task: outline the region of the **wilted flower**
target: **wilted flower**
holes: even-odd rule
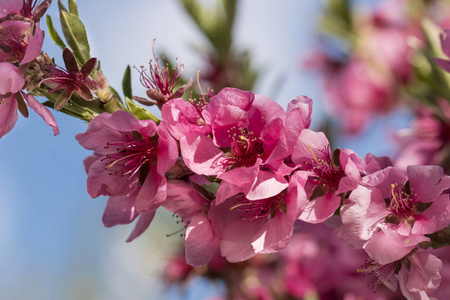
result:
[[[72,52],[67,47],[63,51],[63,57],[66,69],[48,64],[45,78],[40,82],[46,84],[51,88],[50,93],[60,89],[63,89],[54,106],[57,111],[63,108],[75,92],[85,100],[90,100],[94,99],[90,89],[96,89],[96,82],[88,77],[95,67],[97,62],[97,58],[91,58],[79,69],[77,62]]]

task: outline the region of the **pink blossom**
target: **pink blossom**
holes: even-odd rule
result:
[[[211,127],[211,137],[197,132],[181,137],[180,142],[181,153],[186,164],[191,170],[198,174],[213,175],[242,189],[248,199],[259,199],[276,195],[287,187],[287,181],[282,175],[275,173],[289,152],[285,131],[286,117],[290,115],[289,124],[297,122],[299,128],[304,128],[308,126],[310,121],[310,105],[306,104],[307,108],[301,108],[300,102],[308,102],[309,98],[295,99],[288,114],[274,101],[264,96],[231,88],[225,88],[217,95],[212,98],[202,111],[202,115],[206,125]],[[294,139],[298,134],[298,130],[290,134],[290,140]],[[295,113],[304,117],[296,118]],[[294,128],[293,124],[287,128]]]
[[[147,74],[147,70],[142,66],[140,71],[140,82],[147,90],[146,94],[151,100],[140,97],[133,97],[133,99],[145,105],[157,105],[160,110],[165,103],[172,99],[180,98],[187,90],[191,85],[192,81],[178,88],[177,87],[180,82],[184,68],[185,67],[181,64],[179,70],[178,61],[176,59],[176,66],[170,70],[169,64],[163,56],[165,66],[161,67],[155,54],[154,49],[155,40],[154,39],[152,47],[153,56],[156,64],[153,66],[151,60],[149,64],[150,68]]]
[[[141,234],[149,225],[157,208],[166,200],[167,190],[165,173],[176,161],[178,155],[177,144],[168,133],[164,124],[157,125],[151,120],[137,120],[130,113],[118,111],[113,114],[104,113],[94,118],[89,124],[86,132],[78,134],[76,138],[83,147],[89,150],[93,150],[95,154],[85,159],[84,164],[88,175],[87,184],[88,193],[94,198],[103,195],[110,196],[103,218],[104,225],[108,227],[120,224],[131,223],[140,213],[140,218],[133,233],[128,240],[129,241]]]
[[[409,300],[420,300],[429,299],[427,293],[435,291],[438,287],[441,281],[441,277],[440,272],[443,267],[442,261],[435,256],[425,251],[417,251],[398,260],[386,264],[378,263],[370,259],[366,261],[361,272],[368,272],[368,274],[375,275],[376,279],[371,283],[376,286],[383,283],[391,289],[395,291],[398,285],[404,297]]]
[[[384,74],[379,73],[369,67],[360,58],[352,58],[336,75],[327,79],[326,84],[326,88],[332,102],[330,107],[334,115],[337,115],[344,124],[345,129],[350,133],[355,133],[360,131],[366,126],[367,122],[374,114],[388,111],[395,101],[393,90],[394,81]]]
[[[390,167],[363,177],[360,185],[353,191],[341,210],[343,226],[340,230],[341,237],[355,247],[363,247],[372,259],[381,264],[386,264],[398,260],[409,253],[421,242],[430,240],[424,236],[441,229],[448,225],[450,214],[449,195],[443,192],[450,187],[450,177],[444,175],[442,169],[437,166],[409,166],[406,173],[398,169]]]
[[[278,251],[286,247],[292,235],[293,227],[295,221],[301,213],[306,203],[306,196],[303,187],[307,178],[303,172],[295,172],[290,179],[289,186],[284,190],[274,196],[249,200],[242,191],[238,189],[233,191],[238,193],[233,196],[226,199],[220,203],[212,203],[208,216],[211,221],[214,230],[218,235],[220,239],[220,246],[221,254],[226,257],[229,262],[236,262],[248,259],[259,253],[269,253]]]
[[[3,78],[0,82],[0,138],[2,137],[12,130],[18,118],[17,109],[26,117],[28,117],[28,111],[27,106],[31,108],[44,119],[47,124],[52,127],[55,136],[60,133],[55,119],[49,110],[32,96],[25,93],[22,90],[25,84],[25,80],[17,67],[7,62],[0,62],[0,78]]]
[[[328,140],[322,132],[318,133],[308,129],[304,129],[300,134],[293,149],[292,156],[292,162],[297,165],[299,169],[307,172],[309,178],[305,186],[306,191],[310,200],[300,218],[301,220],[312,223],[317,223],[322,222],[332,216],[339,206],[341,201],[339,194],[350,191],[357,187],[360,179],[360,172],[364,170],[366,166],[363,160],[357,156],[354,152],[348,149],[338,150],[334,152],[332,158]]]
[[[0,62],[18,63],[21,65],[32,61],[40,54],[44,36],[38,24],[33,25],[26,21],[14,20],[7,20],[0,23],[0,46]]]
[[[439,163],[444,159],[442,151],[445,147],[446,143],[450,140],[450,128],[448,124],[434,115],[428,107],[420,107],[416,113],[416,119],[412,121],[411,129],[406,129],[402,130],[397,133],[397,139],[400,151],[397,156],[394,162],[394,166],[404,169],[406,169],[408,165],[422,165],[435,164]],[[439,106],[444,112],[448,110],[445,105],[448,100],[443,100],[446,101]]]

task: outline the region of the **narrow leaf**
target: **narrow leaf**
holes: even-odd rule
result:
[[[78,10],[75,0],[69,0],[68,4],[69,8],[69,12],[77,16],[77,17],[79,16],[78,11]]]
[[[132,94],[131,77],[131,69],[129,65],[128,65],[125,71],[123,78],[122,84],[123,92],[125,96],[131,99],[132,98]]]
[[[134,101],[127,97],[125,99],[126,106],[127,104],[128,109],[137,119],[142,120],[146,120],[150,119],[156,122],[158,125],[160,121],[157,117],[147,110],[134,102]]]
[[[66,48],[66,46],[62,39],[61,39],[59,35],[55,29],[51,18],[50,15],[47,15],[46,18],[46,22],[48,31],[50,35],[50,36],[56,45],[60,47],[62,49]]]
[[[64,5],[61,0],[58,1],[58,6],[60,11],[64,11],[66,12],[68,11],[66,7]]]
[[[64,35],[68,44],[73,52],[77,60],[80,64],[84,64],[90,57],[90,49],[85,28],[83,24],[79,18],[75,15],[69,12],[62,11],[61,9],[60,14],[60,19]]]

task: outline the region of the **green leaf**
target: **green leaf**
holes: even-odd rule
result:
[[[60,19],[64,35],[68,44],[73,52],[76,58],[80,65],[83,65],[90,57],[90,49],[85,28],[83,24],[79,18],[75,14],[61,10],[60,13]]]
[[[78,11],[78,10],[75,0],[69,0],[68,4],[69,8],[69,12],[77,16],[79,16]]]
[[[125,71],[123,78],[122,85],[123,91],[125,96],[131,99],[132,98],[132,94],[131,77],[131,69],[129,65],[128,65]]]
[[[154,121],[159,125],[160,121],[157,117],[147,110],[136,103],[132,100],[130,98],[126,97],[125,102],[129,110],[137,119],[142,120],[148,120],[150,119]]]
[[[55,29],[51,18],[50,15],[47,15],[46,18],[46,22],[48,31],[50,35],[50,36],[56,45],[60,47],[62,49],[66,48],[66,46],[65,44],[58,34]]]
[[[68,11],[66,7],[64,5],[61,0],[59,0],[58,3],[59,10],[61,10],[66,12]]]

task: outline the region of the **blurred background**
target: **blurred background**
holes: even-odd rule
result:
[[[0,241],[0,299],[204,299],[208,297],[225,295],[225,286],[218,282],[212,283],[199,277],[182,287],[170,287],[160,279],[168,257],[182,240],[179,235],[165,236],[180,229],[170,214],[160,209],[148,231],[131,243],[124,243],[134,225],[104,228],[101,220],[107,197],[91,199],[86,190],[86,176],[82,162],[89,152],[80,147],[74,138],[75,134],[86,131],[86,124],[82,121],[54,112],[61,134],[55,137],[45,123],[34,113],[27,119],[20,117],[12,132],[4,137],[0,143]],[[301,94],[314,99],[312,129],[337,128],[334,122],[325,120],[325,94],[321,75],[303,66],[311,53],[311,49],[321,46],[317,38],[317,29],[326,1],[299,0],[246,0],[238,2],[232,32],[232,47],[236,53],[247,52],[251,68],[259,74],[254,79],[253,91],[270,97],[286,108],[288,102]],[[110,85],[120,90],[123,74],[127,65],[136,66],[147,65],[152,56],[152,40],[156,39],[156,52],[165,54],[170,61],[179,60],[184,66],[184,77],[195,79],[198,69],[201,75],[210,75],[207,54],[213,48],[180,1],[129,0],[125,1],[77,0],[79,14],[86,27],[91,47],[91,55],[98,58]],[[351,148],[362,157],[367,153],[392,156],[395,152],[394,133],[399,129],[408,127],[413,117],[409,111],[400,107],[372,118],[367,128],[351,135],[334,129],[334,147]],[[43,49],[61,65],[61,51],[46,34]],[[145,96],[145,88],[140,85],[137,71],[132,69],[133,94]],[[53,19],[58,31],[58,3],[53,3],[47,12]],[[362,11],[370,10],[376,1],[353,1]],[[199,1],[202,6],[215,10],[215,1]],[[252,80],[242,83],[252,87]],[[201,85],[209,85],[206,79]],[[45,21],[41,28],[46,31]]]

